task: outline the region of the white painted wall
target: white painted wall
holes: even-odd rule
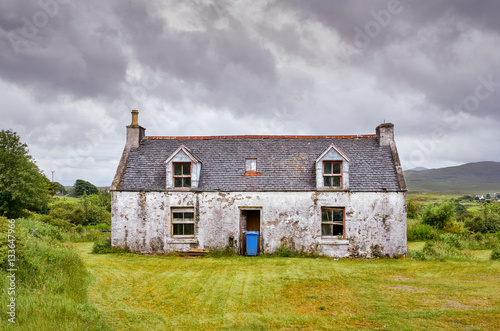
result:
[[[112,191],[112,245],[131,249],[143,253],[160,253],[172,251],[187,251],[190,247],[195,248],[221,249],[227,246],[230,235],[239,240],[240,210],[246,207],[261,207],[261,239],[264,252],[273,253],[284,241],[297,251],[314,252],[334,257],[361,256],[401,255],[406,253],[406,195],[402,192],[229,192],[136,192]],[[344,207],[346,212],[346,240],[321,238],[321,207]],[[171,234],[171,207],[193,207],[195,211],[195,238],[173,238]]]

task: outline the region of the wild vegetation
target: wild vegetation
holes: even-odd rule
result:
[[[427,196],[428,200],[422,199],[422,195],[410,195],[408,202],[408,222],[407,235],[408,241],[426,241],[425,245],[422,250],[415,252],[410,251],[410,257],[422,260],[435,259],[439,260],[450,259],[467,259],[471,257],[470,251],[479,250],[492,250],[491,258],[495,260],[496,252],[500,246],[500,203],[494,202],[489,203],[478,201],[468,195],[440,200],[431,195]]]
[[[12,275],[8,262],[6,248],[9,242],[7,236],[8,219],[0,216],[0,305],[3,309],[0,324],[0,330],[105,330],[109,329],[99,312],[89,299],[88,292],[91,280],[90,273],[86,269],[80,257],[74,250],[69,248],[63,242],[69,238],[67,233],[55,226],[30,219],[21,218],[16,221],[15,232],[15,286],[13,287],[7,275]],[[11,297],[15,298],[16,313],[15,324],[8,321],[6,311]]]

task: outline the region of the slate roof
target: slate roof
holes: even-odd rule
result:
[[[142,140],[139,147],[131,150],[126,166],[119,185],[119,190],[132,191],[166,191],[166,171],[165,160],[183,144],[202,162],[202,167],[198,191],[316,191],[315,176],[315,161],[332,143],[350,159],[349,174],[349,190],[354,191],[400,191],[390,147],[379,145],[374,135],[345,138],[316,137],[312,136],[291,139],[283,136],[259,137],[170,137],[164,140],[157,137],[147,137]],[[245,158],[257,158],[257,170],[262,176],[245,176]]]

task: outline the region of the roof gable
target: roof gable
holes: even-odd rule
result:
[[[333,144],[331,144],[316,160],[316,162],[320,162],[332,149],[345,160],[350,163],[350,159],[346,156]]]
[[[165,163],[169,163],[170,162],[182,151],[187,157],[191,159],[192,162],[196,164],[202,161],[199,160],[199,159],[194,156],[186,146],[182,145],[170,155],[165,162]]]

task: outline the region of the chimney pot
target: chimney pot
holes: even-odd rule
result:
[[[131,125],[136,126],[140,125],[139,124],[138,121],[138,117],[139,111],[137,110],[132,110],[132,121]]]

